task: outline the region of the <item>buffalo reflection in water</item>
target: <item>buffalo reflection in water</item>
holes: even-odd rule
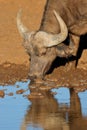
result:
[[[68,104],[63,104],[61,108],[60,105],[56,99],[54,99],[54,97],[49,91],[44,93],[44,98],[40,99],[31,99],[32,104],[29,108],[29,109],[26,114],[21,126],[21,130],[33,129],[34,130],[34,128],[38,130],[78,130],[76,129],[85,130],[87,129],[87,121],[84,117],[83,119],[81,108],[80,100],[78,96],[75,92],[74,89],[71,88],[70,91],[70,106],[66,105]]]

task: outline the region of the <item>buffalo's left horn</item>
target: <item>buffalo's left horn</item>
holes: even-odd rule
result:
[[[48,34],[48,37],[50,37],[51,42],[47,42],[49,43],[44,46],[47,47],[51,47],[57,45],[61,43],[67,38],[68,34],[68,29],[65,23],[58,13],[54,10],[53,12],[56,18],[59,23],[61,32],[58,34],[51,35],[53,34]]]
[[[17,14],[17,27],[21,36],[25,39],[26,39],[28,35],[29,38],[29,34],[30,36],[32,32],[29,32],[28,28],[24,26],[22,22],[21,21],[22,11],[21,8]]]

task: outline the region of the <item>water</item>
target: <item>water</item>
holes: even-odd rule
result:
[[[87,90],[83,92],[76,94],[73,89],[70,89],[62,87],[58,89],[53,89],[50,91],[58,93],[54,96],[48,92],[44,93],[45,97],[40,99],[31,99],[31,101],[24,96],[30,93],[30,91],[26,89],[28,89],[29,81],[25,82],[18,82],[13,85],[7,86],[0,86],[0,90],[3,90],[3,88],[5,92],[5,96],[4,98],[0,98],[0,130],[44,130],[75,130],[79,129],[80,130],[86,130],[87,128]],[[19,88],[27,90],[25,93],[21,94],[16,94],[16,91],[19,90],[21,89]],[[8,93],[12,92],[13,92],[13,96],[8,96]]]

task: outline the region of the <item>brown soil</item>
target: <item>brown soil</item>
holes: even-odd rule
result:
[[[56,85],[55,84],[56,87],[60,86],[64,86],[72,88],[72,87],[76,89],[76,92],[81,91],[83,91],[87,89],[87,71],[86,71],[82,69],[77,69],[73,68],[70,70],[67,69],[67,65],[65,68],[65,66],[61,66],[61,67],[54,70],[52,74],[48,75],[47,78],[52,81],[52,80],[55,81]]]
[[[13,63],[9,64],[11,63],[5,63],[1,65],[0,66],[0,84],[3,84],[1,85],[6,84],[12,84],[16,82],[16,81],[25,80],[27,78],[28,74],[28,67],[27,66],[22,64],[23,65],[18,65]]]
[[[5,94],[3,90],[0,90],[0,98],[2,98],[6,95]]]
[[[39,1],[33,0],[7,0],[9,1],[0,0],[0,84],[7,83],[12,83],[18,80],[23,80],[27,78],[28,74],[29,64],[28,55],[26,54],[24,49],[21,44],[22,40],[22,39],[19,34],[16,25],[16,15],[19,9],[22,8],[23,10],[23,20],[30,30],[36,30],[39,28],[44,6],[46,0],[37,0]],[[82,69],[71,69],[70,71],[64,66],[57,68],[53,71],[53,73],[47,76],[48,79],[54,81],[55,81],[57,86],[74,86],[79,87],[84,86],[86,89],[87,85],[87,71]],[[80,67],[80,64],[78,68],[82,68],[84,59],[79,61],[80,63],[81,61],[81,67]],[[86,69],[87,68],[87,64],[84,63],[84,69]],[[87,53],[85,53],[85,58]]]

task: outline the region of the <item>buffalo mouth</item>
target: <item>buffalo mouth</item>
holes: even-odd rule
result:
[[[39,67],[35,69],[38,71],[33,70],[36,68],[32,69],[34,68],[30,68],[30,70],[28,74],[28,78],[33,81],[34,80],[39,79],[43,79],[44,81],[45,76],[49,70],[51,65],[51,63],[45,63],[44,65],[38,66]],[[34,71],[31,71],[32,70]]]

